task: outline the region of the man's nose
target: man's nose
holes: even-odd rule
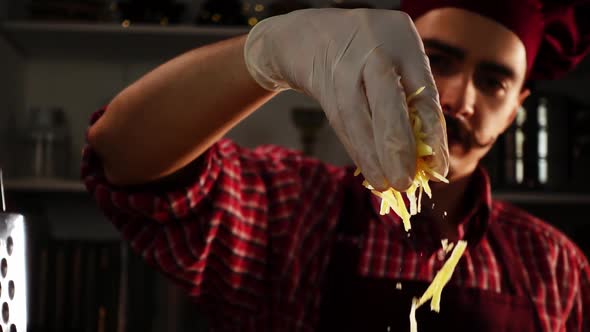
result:
[[[453,77],[447,79],[445,90],[439,92],[442,94],[440,95],[441,105],[444,112],[456,117],[469,118],[473,115],[476,96],[476,89],[472,79],[467,75],[456,75]]]

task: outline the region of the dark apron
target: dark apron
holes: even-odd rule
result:
[[[361,239],[368,221],[375,222],[376,215],[371,207],[359,206],[359,203],[369,201],[364,191],[350,190],[344,206],[359,208],[342,216],[337,232],[337,237],[326,276],[318,331],[377,331],[382,332],[393,331],[410,332],[409,317],[412,298],[422,296],[429,283],[406,280],[382,279],[359,276],[357,270],[359,260]],[[538,315],[526,284],[521,262],[515,256],[506,237],[492,223],[488,231],[488,237],[504,271],[504,285],[510,294],[501,294],[491,291],[447,285],[442,293],[440,314],[430,310],[430,301],[416,311],[419,332],[432,331],[450,331],[454,332],[467,331],[513,331],[517,332],[540,331]],[[397,282],[401,282],[403,288],[399,291],[395,286]]]

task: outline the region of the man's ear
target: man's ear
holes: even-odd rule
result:
[[[517,103],[511,113],[507,123],[506,124],[505,128],[507,128],[511,125],[515,118],[520,107],[523,104],[527,97],[529,97],[531,93],[530,89],[526,88],[523,88],[519,94],[518,98]]]

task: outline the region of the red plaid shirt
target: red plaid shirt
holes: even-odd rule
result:
[[[82,173],[86,185],[106,215],[147,263],[156,267],[188,291],[206,309],[212,329],[220,331],[312,331],[318,319],[321,296],[320,282],[327,268],[340,214],[351,210],[343,202],[344,183],[352,169],[334,167],[281,147],[267,145],[249,151],[225,139],[215,144],[191,166],[192,174],[172,187],[115,188],[105,180],[98,157],[89,146],[84,151]],[[459,229],[461,235],[467,232],[477,234],[457,266],[450,284],[505,293],[501,257],[490,245],[485,228],[495,222],[506,233],[525,269],[528,286],[532,291],[544,331],[590,331],[590,267],[582,252],[562,233],[540,220],[508,204],[492,201],[489,183],[484,171],[475,173],[474,211],[484,209],[486,218],[478,218],[474,213]],[[358,274],[382,278],[430,281],[443,263],[440,245],[416,242],[405,233],[399,219],[392,214],[379,217],[377,212],[374,220],[368,220],[368,232],[360,243],[361,257]],[[367,207],[380,211],[375,201]],[[103,112],[97,112],[91,122],[96,121]]]

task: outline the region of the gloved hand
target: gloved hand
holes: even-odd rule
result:
[[[425,142],[433,148],[434,154],[428,161],[430,168],[445,176],[448,171],[448,152],[445,122],[438,100],[438,95],[421,40],[410,18],[404,13],[390,10],[358,9],[351,10],[330,8],[301,10],[263,20],[252,29],[247,39],[244,51],[246,65],[253,78],[264,88],[275,91],[293,89],[309,95],[320,103],[331,125],[352,159],[361,170],[367,181],[377,190],[394,189],[402,191],[410,186],[416,170],[416,146],[409,119],[406,97],[425,85],[425,90],[413,101],[423,122],[423,130],[426,134]]]

